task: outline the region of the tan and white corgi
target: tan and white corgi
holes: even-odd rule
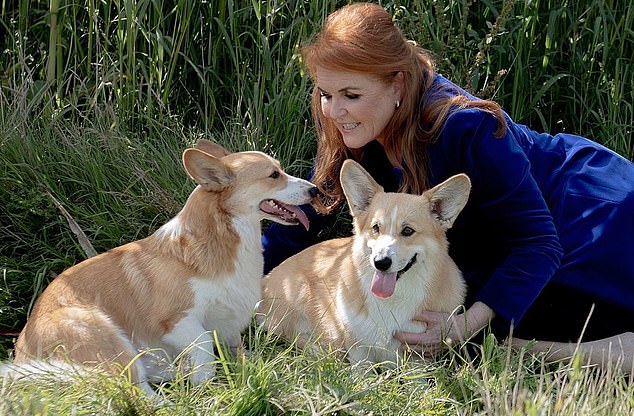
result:
[[[263,279],[264,295],[259,308],[259,320],[264,321],[267,329],[301,345],[314,342],[343,352],[352,363],[368,360],[372,362],[396,362],[400,343],[392,337],[397,330],[420,332],[425,329],[410,320],[416,313],[423,310],[451,312],[464,302],[465,286],[461,273],[448,254],[448,244],[445,233],[452,225],[466,203],[470,192],[470,181],[465,174],[456,175],[420,195],[400,193],[386,193],[358,163],[348,159],[342,166],[340,179],[353,219],[354,233],[352,237],[329,240],[313,246],[284,261]]]
[[[184,168],[197,185],[179,214],[148,237],[113,249],[69,268],[52,281],[39,298],[15,346],[15,363],[5,366],[4,373],[19,375],[20,362],[23,369],[38,368],[34,363],[57,363],[63,367],[98,368],[119,374],[128,364],[132,380],[151,395],[155,394],[149,382],[160,381],[173,375],[169,365],[178,356],[185,356],[191,371],[190,380],[197,386],[215,375],[214,330],[220,340],[235,349],[241,344],[241,332],[251,322],[257,303],[261,298],[263,263],[261,240],[261,219],[267,219],[286,225],[301,223],[308,228],[308,219],[297,206],[311,201],[316,189],[310,182],[287,175],[276,160],[260,152],[227,153],[220,145],[201,140],[196,148],[186,149],[183,154]]]

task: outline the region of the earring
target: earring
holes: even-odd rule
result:
[[[401,101],[397,100],[395,102],[395,107],[397,110],[400,106],[400,102]]]

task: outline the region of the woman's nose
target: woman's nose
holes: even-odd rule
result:
[[[346,109],[341,100],[337,98],[333,97],[329,100],[322,102],[322,110],[325,116],[332,119],[337,119],[346,114]]]

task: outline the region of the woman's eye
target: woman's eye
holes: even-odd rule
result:
[[[413,235],[415,231],[410,227],[404,227],[401,232],[401,235],[407,237]]]
[[[330,99],[331,97],[331,95],[326,93],[322,91],[320,91],[320,94],[319,92],[321,98]]]
[[[273,171],[269,176],[270,178],[275,179],[279,178],[280,176],[280,172],[278,171]]]
[[[357,94],[346,94],[345,96],[347,99],[354,100],[359,98],[359,95]]]

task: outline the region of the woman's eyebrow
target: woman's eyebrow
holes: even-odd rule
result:
[[[338,92],[344,93],[346,92],[359,91],[362,89],[359,87],[349,86],[338,89]],[[317,87],[320,92],[324,93],[328,93],[327,91],[320,87]]]

